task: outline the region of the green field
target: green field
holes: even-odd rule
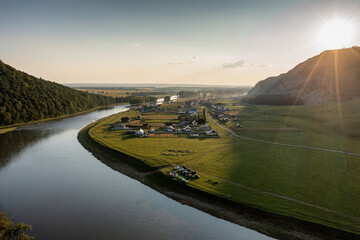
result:
[[[124,116],[136,117],[138,112],[132,111],[111,116],[101,121],[90,129],[89,133],[92,138],[104,145],[139,159],[151,167],[165,167],[160,170],[164,173],[172,169],[171,165],[186,165],[200,174],[201,178],[189,181],[189,186],[264,210],[309,221],[360,234],[360,178],[358,173],[360,169],[360,157],[331,152],[290,147],[248,141],[237,138],[211,121],[208,123],[220,134],[220,138],[193,139],[181,136],[174,138],[140,138],[124,135],[122,131],[110,131],[109,126]],[[357,109],[360,101],[346,102],[341,107],[343,113],[339,116],[338,105],[313,105],[290,107],[266,106],[243,106],[236,100],[218,100],[230,108],[229,114],[236,115],[244,125],[244,129],[236,129],[235,124],[238,122],[232,120],[222,125],[235,130],[239,135],[259,139],[349,151],[360,153],[360,140],[359,117],[360,113]],[[168,110],[161,115],[173,115],[172,110],[176,110],[176,104],[171,104],[163,107]],[[166,153],[178,151],[187,153],[170,155]],[[298,131],[283,131],[284,128],[296,128]],[[261,130],[248,130],[248,128],[256,128]],[[163,121],[168,121],[166,117],[162,117]],[[272,127],[271,131],[265,129]]]
[[[238,132],[241,136],[284,143],[296,144],[354,152],[360,153],[360,101],[356,100],[344,103],[339,106],[336,104],[328,104],[308,105],[292,107],[288,106],[269,106],[241,105],[238,100],[222,100],[222,102],[232,110],[227,113],[237,116],[239,121],[234,121],[231,118],[225,125]],[[300,131],[253,131],[254,128],[295,128]],[[236,123],[242,123],[243,129],[235,127]]]

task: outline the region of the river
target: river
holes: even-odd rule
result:
[[[32,225],[33,230],[29,233],[39,240],[46,239],[107,239],[174,239],[271,239],[266,236],[257,232],[215,217],[173,200],[139,182],[128,177],[110,168],[97,159],[78,142],[77,135],[79,130],[93,121],[117,112],[126,110],[126,106],[116,106],[64,119],[32,125],[24,126],[14,131],[0,135],[0,210],[5,211],[16,221],[23,221]]]

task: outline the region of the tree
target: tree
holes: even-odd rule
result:
[[[169,102],[171,98],[170,96],[165,96],[164,98],[164,102]]]
[[[27,224],[20,222],[22,223],[16,223],[16,224],[9,219],[6,214],[7,213],[0,213],[0,239],[3,240],[31,240],[35,238],[26,234],[25,235],[25,230],[31,230],[31,226]]]

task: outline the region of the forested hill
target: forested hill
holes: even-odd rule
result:
[[[37,78],[17,70],[10,66],[0,61],[0,126],[26,122],[55,117],[59,116],[88,110],[98,106],[108,105],[114,103],[114,98],[81,92],[59,84]]]

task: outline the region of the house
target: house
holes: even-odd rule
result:
[[[123,123],[130,122],[130,118],[128,117],[122,117],[121,119],[121,123]]]
[[[213,129],[207,132],[206,133],[207,136],[219,136],[217,132]]]
[[[167,129],[167,131],[171,132],[175,130],[172,126],[168,126]]]
[[[192,130],[190,126],[187,126],[182,129],[186,132],[191,132]]]
[[[197,113],[197,110],[195,109],[190,109],[189,112],[189,114]]]
[[[148,123],[144,123],[142,127],[146,129],[150,128],[150,125]]]
[[[198,128],[201,130],[211,130],[211,127],[207,124],[203,125],[202,125]]]
[[[154,133],[156,131],[153,129],[154,128],[150,129],[150,133]]]
[[[242,125],[238,123],[237,125],[236,123],[236,127],[243,128],[243,125]]]
[[[198,124],[196,120],[195,119],[192,123],[193,126],[197,126]]]
[[[185,122],[181,122],[180,121],[179,126],[185,126],[187,124]]]
[[[178,174],[176,172],[172,171],[170,171],[169,175],[174,178],[178,177]]]
[[[141,120],[141,115],[138,115],[136,119],[137,120]]]
[[[144,135],[144,131],[141,129],[140,128],[136,134],[139,136],[143,136]]]
[[[226,117],[222,117],[221,120],[224,122],[228,122],[228,119]]]

